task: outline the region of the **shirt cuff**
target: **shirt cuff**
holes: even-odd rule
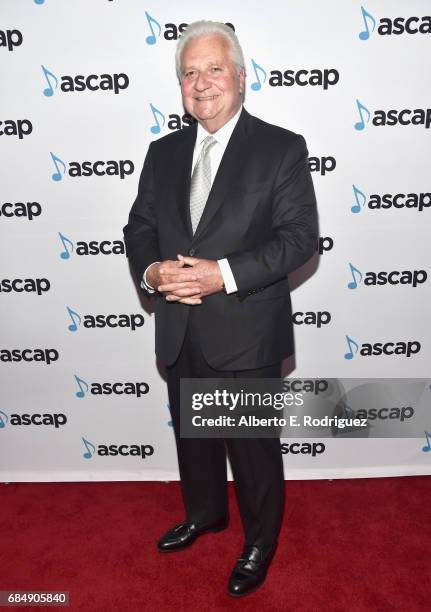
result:
[[[155,289],[146,282],[146,274],[149,268],[155,263],[161,263],[159,262],[152,262],[146,269],[143,274],[143,275],[141,283],[141,288],[146,290],[150,293],[155,293]]]
[[[224,284],[226,293],[229,294],[237,292],[238,290],[231,268],[227,258],[223,258],[218,261]]]

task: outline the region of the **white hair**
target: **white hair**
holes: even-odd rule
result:
[[[223,23],[219,22],[203,20],[190,23],[185,31],[178,40],[175,57],[177,77],[181,80],[181,58],[184,48],[189,41],[201,37],[215,35],[223,38],[228,43],[232,60],[238,66],[238,71],[245,68],[244,56],[238,39],[232,28]]]

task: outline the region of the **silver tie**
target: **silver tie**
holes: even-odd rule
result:
[[[213,136],[207,136],[203,143],[200,155],[196,164],[191,178],[190,199],[190,211],[193,233],[194,234],[198,225],[206,204],[211,187],[211,167],[209,151],[217,142]]]

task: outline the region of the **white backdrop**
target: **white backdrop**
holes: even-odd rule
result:
[[[339,1],[298,0],[237,3],[220,0],[216,3],[130,0],[0,0],[1,115],[0,272],[1,333],[0,478],[5,481],[96,480],[165,480],[178,478],[174,441],[169,419],[166,386],[155,365],[153,316],[145,310],[130,276],[121,239],[149,142],[179,128],[183,111],[174,66],[175,39],[186,23],[202,18],[229,22],[234,26],[244,50],[247,72],[246,109],[255,115],[305,136],[319,205],[321,242],[317,270],[292,293],[297,351],[295,377],[429,377],[430,350],[430,238],[431,8],[429,0]],[[431,473],[431,457],[424,439],[382,440],[299,440],[285,440],[286,478],[336,478]],[[364,355],[364,344],[414,343],[415,354]],[[369,284],[378,272],[394,272],[389,283]],[[319,453],[308,452],[319,442]]]

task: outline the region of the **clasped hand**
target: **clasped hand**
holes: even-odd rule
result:
[[[178,261],[168,260],[153,264],[147,272],[147,282],[165,295],[165,299],[170,302],[178,302],[191,305],[197,305],[202,303],[202,298],[222,290],[223,286],[223,279],[217,261],[178,255]]]

